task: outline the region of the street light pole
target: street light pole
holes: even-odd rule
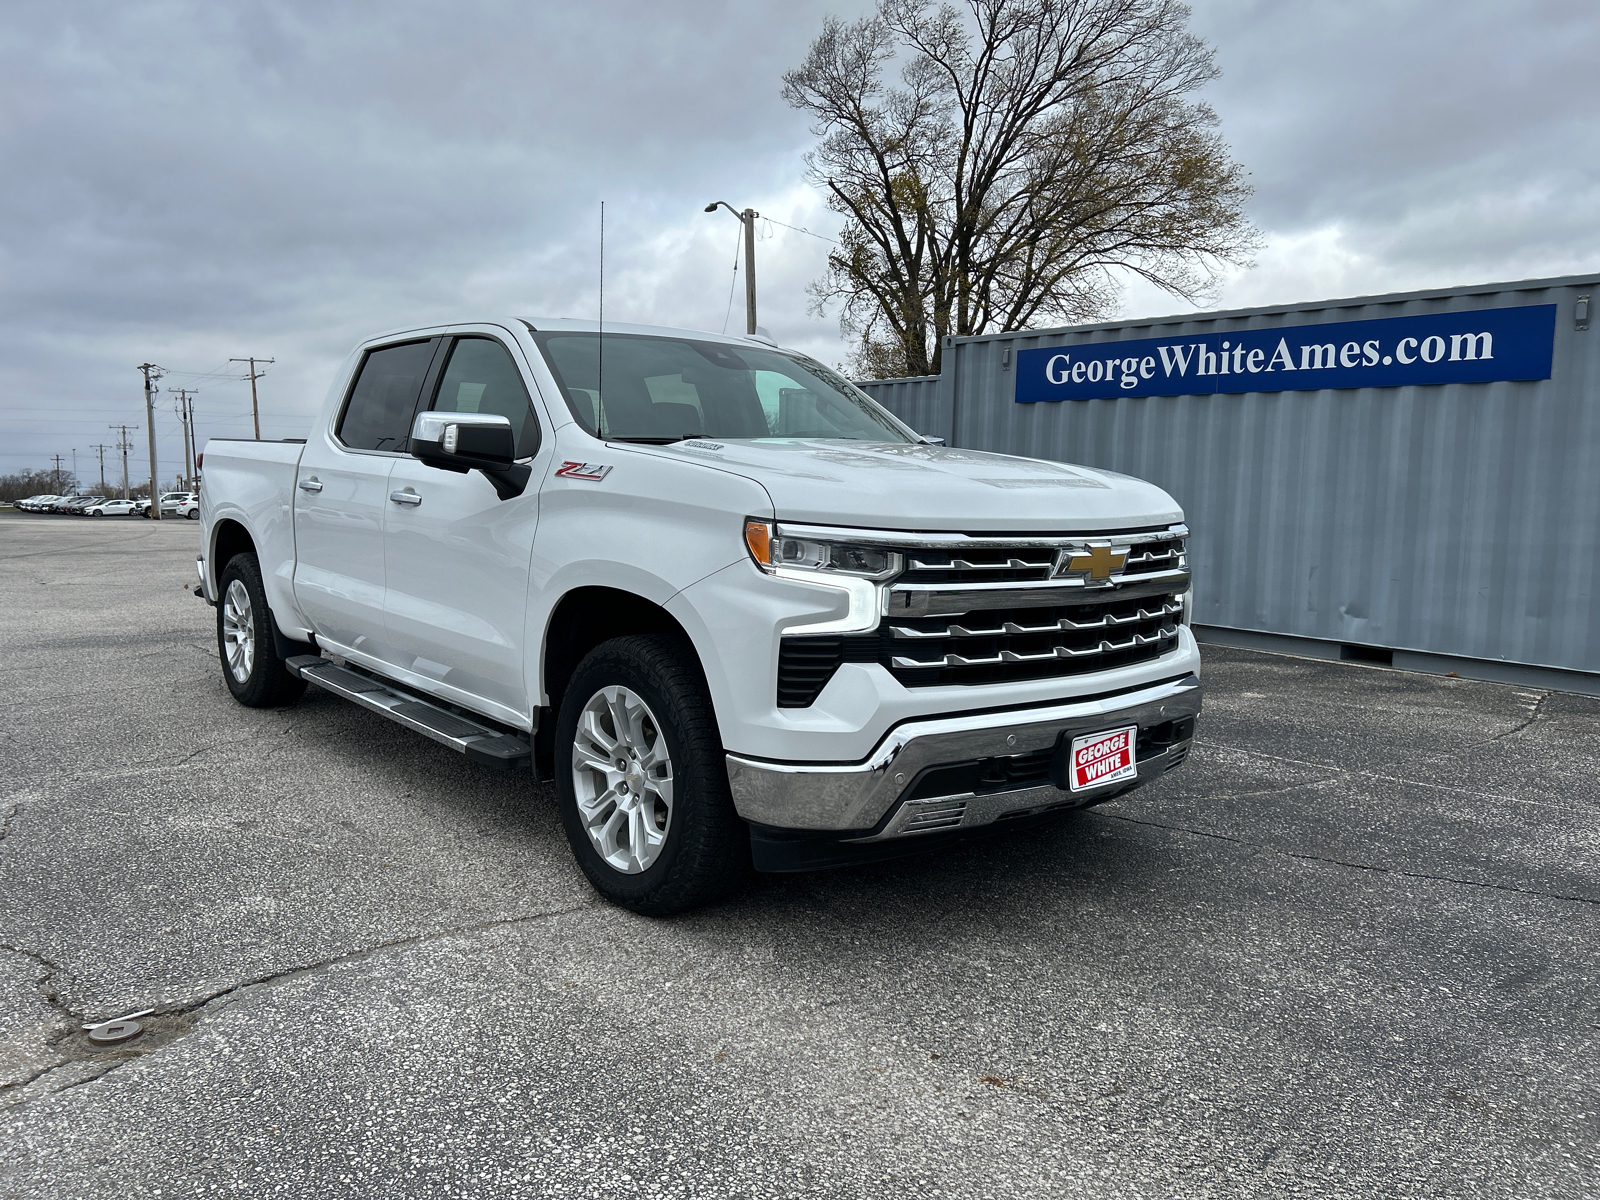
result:
[[[755,220],[761,215],[752,208],[737,210],[723,200],[706,205],[705,212],[714,212],[720,207],[725,208],[742,222],[745,254],[747,325],[747,335],[754,335],[757,330],[757,319],[754,240]]]

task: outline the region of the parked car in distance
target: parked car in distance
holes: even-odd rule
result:
[[[200,516],[200,503],[198,495],[190,492],[176,507],[176,514],[190,520],[198,520]]]
[[[62,496],[48,506],[48,511],[58,514],[63,514],[67,512],[69,506],[75,501],[81,498],[80,494],[75,493]]]
[[[101,502],[103,498],[98,496],[78,497],[65,507],[64,511],[71,515],[83,515],[88,507]]]
[[[180,507],[188,501],[198,505],[198,497],[196,493],[185,491],[181,492],[171,492],[162,494],[160,498],[160,512],[164,516],[170,513],[180,515],[184,510]]]
[[[135,514],[142,511],[139,501],[131,499],[114,499],[100,500],[84,509],[85,515],[98,516],[110,515],[115,516],[122,516]]]
[[[44,505],[53,501],[59,497],[48,494],[41,494],[26,498],[17,502],[16,507],[24,511],[37,511]]]

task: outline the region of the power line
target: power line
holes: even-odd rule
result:
[[[721,332],[725,334],[728,321],[731,316],[731,307],[737,283],[740,253],[744,234],[742,225],[740,231],[736,237],[736,241],[732,275],[730,282],[730,288],[725,317]]]
[[[835,240],[802,227],[796,227],[769,217],[763,217],[770,223],[775,224],[791,230],[805,234],[834,245],[840,244]]]

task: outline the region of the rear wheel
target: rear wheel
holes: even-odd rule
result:
[[[302,695],[306,687],[305,681],[290,673],[278,654],[272,614],[266,599],[256,554],[247,553],[234,556],[226,565],[219,580],[220,597],[217,604],[217,637],[224,678],[235,699],[248,707],[274,707],[292,703]]]
[[[748,833],[732,804],[719,730],[692,648],[677,638],[632,635],[603,643],[581,661],[566,690],[557,723],[555,776],[564,828],[580,867],[596,889],[613,902],[646,915],[669,915],[709,902],[736,888],[749,871]]]

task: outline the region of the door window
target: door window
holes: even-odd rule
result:
[[[528,394],[515,363],[508,351],[498,341],[483,337],[462,337],[456,341],[441,379],[433,407],[434,411],[488,413],[507,417],[515,436],[517,458],[529,458],[538,450],[539,426]]]
[[[372,350],[366,355],[337,430],[339,440],[353,449],[392,451],[404,451],[408,442],[410,427],[418,396],[435,348],[433,341],[419,341]]]

